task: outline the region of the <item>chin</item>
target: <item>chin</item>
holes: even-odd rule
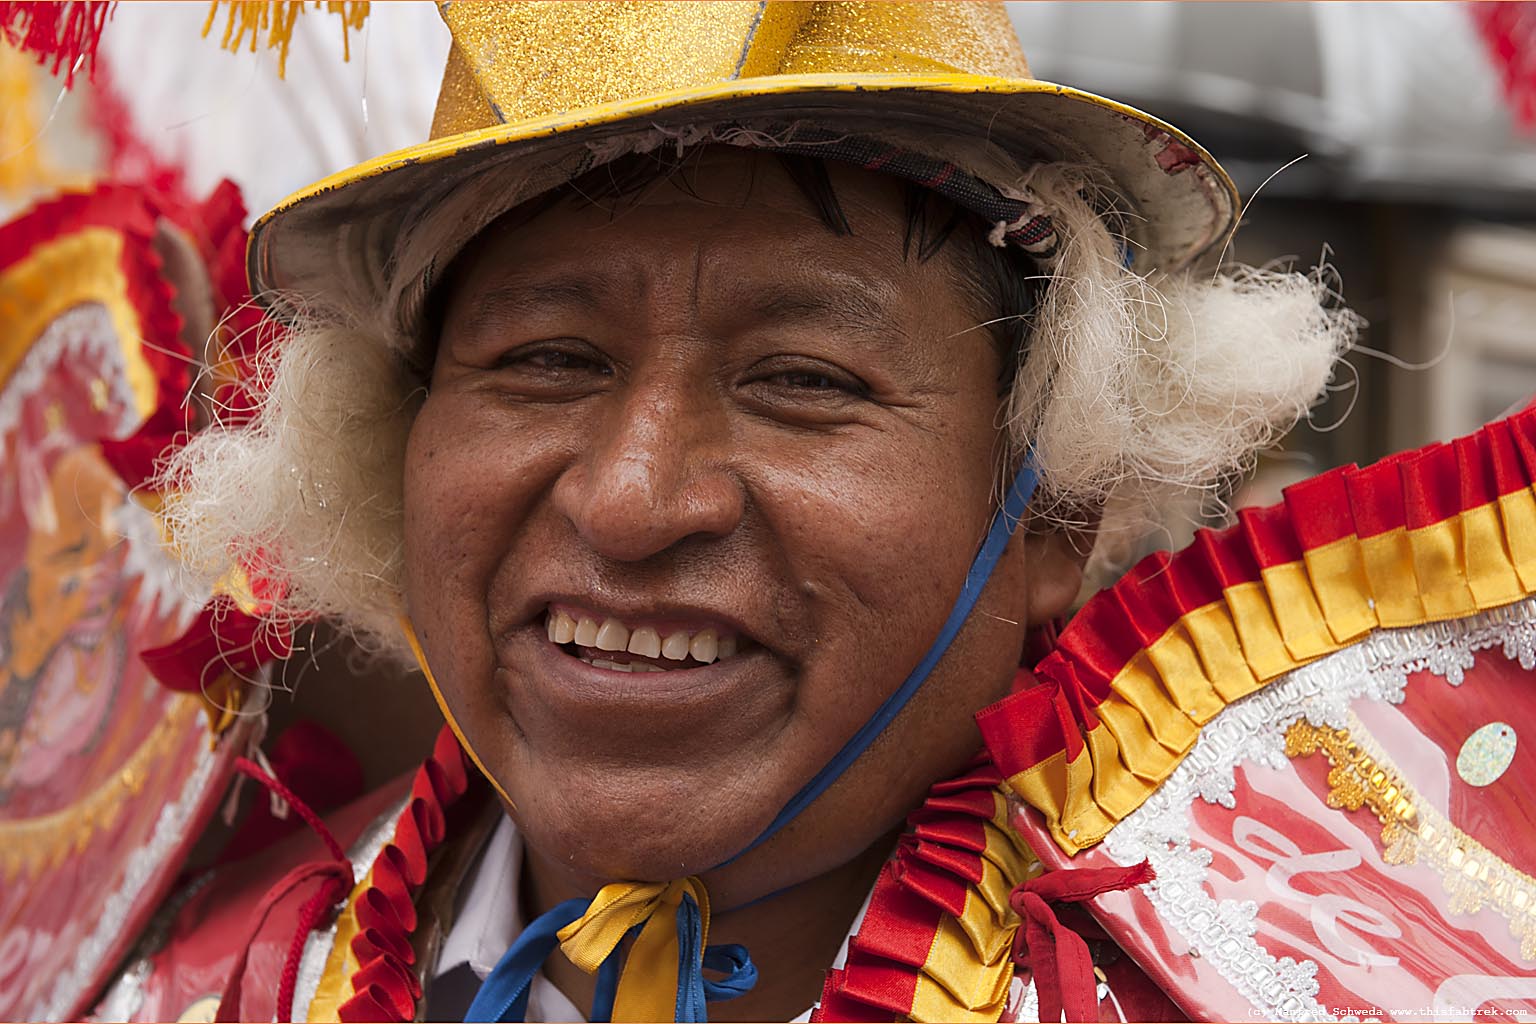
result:
[[[543,787],[548,799],[529,794],[520,801],[514,817],[527,842],[549,861],[604,883],[611,881],[667,882],[710,870],[744,849],[770,821],[778,806],[750,813],[737,797],[723,793],[723,787],[697,788],[682,784],[674,777],[663,787],[621,777],[605,779],[601,786],[584,786],[570,777],[559,787]]]

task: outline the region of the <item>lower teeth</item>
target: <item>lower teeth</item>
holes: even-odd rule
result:
[[[582,661],[594,667],[625,672],[663,672],[667,670],[657,666],[641,662],[621,663],[603,659],[581,657]]]

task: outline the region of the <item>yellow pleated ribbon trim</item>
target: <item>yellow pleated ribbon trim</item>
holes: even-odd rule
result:
[[[1069,855],[1095,844],[1151,795],[1193,747],[1203,725],[1231,704],[1289,671],[1348,646],[1376,629],[1412,626],[1474,614],[1536,595],[1536,489],[1529,485],[1497,493],[1513,474],[1536,478],[1536,414],[1525,412],[1446,445],[1437,445],[1366,470],[1341,469],[1306,483],[1284,505],[1251,516],[1275,530],[1329,510],[1346,515],[1383,491],[1401,467],[1402,490],[1386,499],[1418,509],[1449,505],[1437,521],[1360,537],[1355,532],[1301,551],[1301,557],[1255,569],[1244,579],[1233,578],[1229,559],[1218,598],[1187,610],[1152,640],[1120,656],[1144,619],[1144,595],[1178,592],[1179,566],[1219,566],[1224,560],[1210,534],[1175,555],[1144,564],[1090,602],[1037,672],[1053,699],[1033,690],[1019,693],[977,715],[990,750],[1012,790],[1042,813],[1058,845]],[[1061,723],[1054,752],[1044,753],[1037,736],[1025,743],[1012,736],[1032,733],[1043,716]],[[1094,701],[1080,678],[1109,665],[1108,695]],[[1074,690],[1098,723],[1084,730],[1068,699]],[[1470,492],[1472,481],[1490,497],[1456,509],[1458,485]]]
[[[1043,872],[1041,864],[1010,825],[1007,797],[999,790],[994,793],[995,812],[985,825],[985,849],[978,855],[982,878],[968,887],[962,912],[957,916],[944,913],[919,974],[910,1015],[913,1021],[998,1021],[1006,1008],[1015,969],[1012,957],[1013,938],[1020,923],[1008,900],[1015,886]]]

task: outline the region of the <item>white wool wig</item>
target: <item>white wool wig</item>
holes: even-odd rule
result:
[[[1040,271],[1049,278],[1031,320],[1025,354],[998,409],[1009,443],[1008,464],[1031,458],[1041,482],[1032,508],[1037,522],[1098,527],[1098,537],[1119,543],[1160,523],[1160,510],[1188,507],[1190,494],[1214,497],[1308,413],[1362,322],[1338,304],[1325,276],[1243,268],[1138,274],[1123,265],[1122,219],[1105,214],[1108,192],[1090,171],[1063,163],[1023,167],[984,140],[924,138],[922,150],[951,160],[1012,196],[1038,203],[1052,215],[1060,240],[1057,253]],[[400,625],[403,604],[403,468],[407,433],[426,393],[428,371],[420,332],[377,310],[321,309],[318,297],[283,297],[295,325],[256,370],[258,413],[250,422],[210,426],[170,458],[157,480],[169,529],[190,575],[203,585],[224,576],[233,564],[257,566],[281,585],[268,617],[277,622],[324,616],[348,626],[365,648],[412,662]],[[738,128],[728,134],[694,130],[686,137],[653,131],[603,143],[603,160],[668,144],[753,144]],[[418,234],[396,265],[428,258],[445,264],[461,238],[437,240]],[[488,183],[460,188],[453,198],[459,209],[491,210],[507,189]]]

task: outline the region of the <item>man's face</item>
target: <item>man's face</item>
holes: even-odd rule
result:
[[[928,263],[902,257],[906,221],[900,188],[888,179],[834,166],[833,182],[854,234],[834,235],[773,159],[713,150],[686,172],[688,187],[665,181],[621,202],[564,202],[515,227],[482,238],[461,264],[447,301],[429,393],[411,433],[404,485],[408,609],[446,701],[472,747],[515,804],[514,815],[537,854],[594,879],[668,880],[709,869],[748,845],[914,668],[946,618],[995,506],[999,449],[996,384],[1000,362],[979,297],[962,283],[953,243]],[[747,899],[847,861],[898,823],[930,783],[959,767],[980,745],[971,714],[1006,691],[1019,655],[1028,586],[1014,549],[956,644],[897,723],[796,825],[743,861],[728,890]]]

